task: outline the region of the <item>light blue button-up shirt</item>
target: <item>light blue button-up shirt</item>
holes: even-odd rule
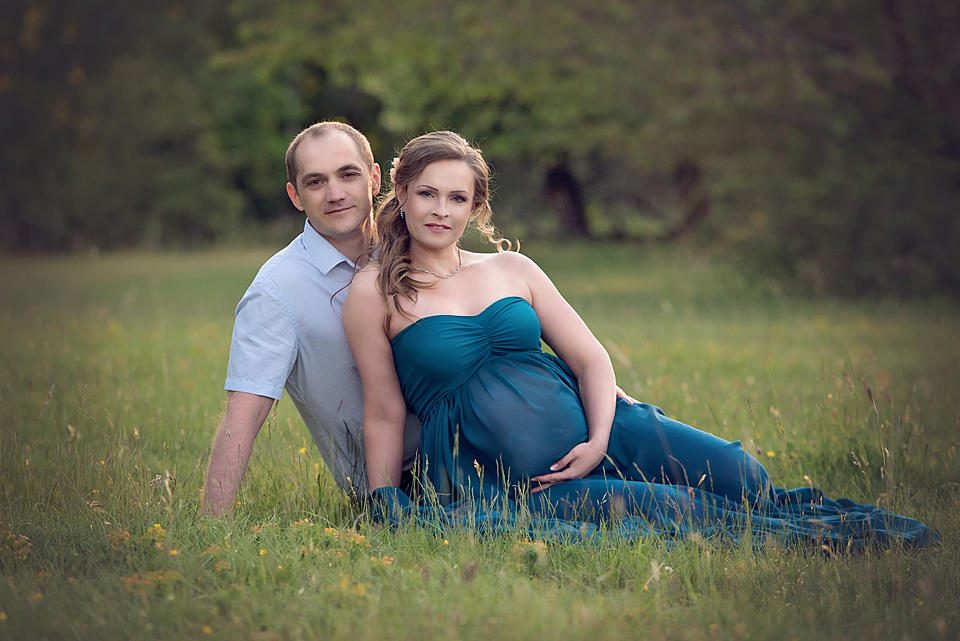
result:
[[[354,265],[306,222],[303,233],[264,264],[237,307],[225,389],[280,399],[285,387],[338,485],[348,492],[367,493],[361,428],[363,400],[360,378],[342,328],[341,311],[346,290],[354,271]],[[404,470],[413,464],[419,442],[419,423],[414,415],[408,413],[405,435]]]

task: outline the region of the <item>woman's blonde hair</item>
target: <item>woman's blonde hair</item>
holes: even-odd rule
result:
[[[397,195],[397,188],[405,190],[431,163],[448,160],[463,161],[474,173],[473,207],[470,220],[485,237],[501,251],[511,249],[511,242],[501,237],[491,221],[492,210],[489,204],[490,169],[480,152],[459,135],[449,131],[437,131],[420,136],[408,142],[401,151],[391,171],[391,189],[379,203],[375,216],[375,250],[380,267],[378,285],[386,310],[385,329],[388,333],[392,314],[390,304],[392,298],[398,312],[406,316],[400,298],[416,301],[418,288],[430,287],[411,278],[412,269],[409,255],[410,235],[405,222],[400,213],[403,205]]]

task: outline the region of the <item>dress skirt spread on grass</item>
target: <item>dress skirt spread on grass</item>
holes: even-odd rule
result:
[[[848,550],[877,545],[927,546],[939,543],[939,535],[919,521],[844,499],[830,501],[814,488],[787,490],[771,487],[767,471],[736,442],[730,442],[666,417],[658,407],[618,401],[605,460],[585,478],[554,485],[534,495],[520,489],[587,438],[587,424],[574,375],[561,360],[541,350],[541,328],[534,309],[521,297],[500,299],[476,316],[437,315],[421,319],[400,332],[391,341],[405,402],[422,420],[421,453],[429,500],[415,502],[397,488],[382,488],[373,492],[374,517],[391,524],[407,519],[441,526],[459,524],[489,531],[521,529],[557,538],[598,536],[600,524],[627,537],[650,535],[676,536],[691,532],[741,541],[746,534],[758,541],[771,536],[783,541]]]

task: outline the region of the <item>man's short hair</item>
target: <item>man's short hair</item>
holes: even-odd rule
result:
[[[288,179],[296,191],[298,187],[297,180],[299,167],[297,157],[298,146],[307,138],[318,138],[332,131],[340,131],[351,137],[357,144],[358,150],[365,161],[368,172],[372,174],[374,159],[371,147],[366,137],[355,128],[345,123],[333,121],[323,121],[312,125],[300,132],[289,145],[285,158]]]

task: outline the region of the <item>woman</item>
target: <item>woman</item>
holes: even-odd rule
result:
[[[613,369],[605,350],[545,274],[533,262],[515,251],[480,254],[461,250],[457,241],[471,220],[501,250],[504,244],[490,223],[489,170],[480,153],[454,132],[434,132],[414,139],[403,148],[391,174],[393,189],[377,209],[377,259],[356,275],[343,308],[343,323],[365,388],[364,435],[369,487],[393,497],[401,474],[404,409],[409,406],[424,424],[421,439],[424,473],[443,506],[465,500],[481,505],[513,505],[520,498],[535,516],[597,522],[612,515],[639,516],[672,530],[683,523],[704,529],[719,523],[728,528],[748,510],[754,530],[759,525],[817,539],[869,537],[889,529],[902,537],[905,531],[924,543],[936,537],[920,524],[864,505],[851,509],[831,501],[816,507],[817,525],[804,526],[802,504],[819,501],[808,489],[790,493],[770,488],[766,470],[740,446],[670,419],[655,407],[618,398]],[[541,338],[557,356],[541,352]],[[863,526],[848,533],[851,521]],[[843,528],[830,528],[832,517]]]

